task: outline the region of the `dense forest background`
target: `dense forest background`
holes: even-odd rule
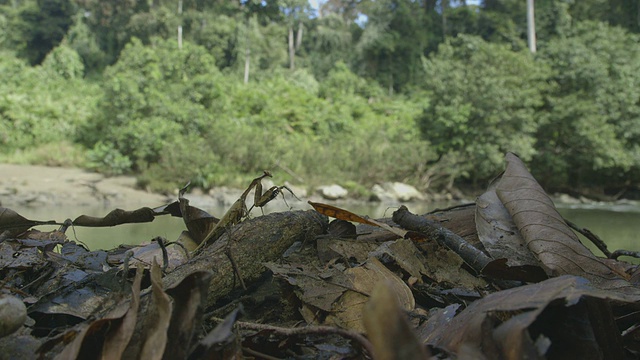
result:
[[[0,161],[87,167],[109,174],[136,173],[142,185],[155,190],[170,190],[189,180],[202,187],[239,184],[269,168],[282,180],[312,184],[334,181],[363,194],[374,182],[396,180],[436,191],[482,187],[502,170],[504,151],[516,151],[547,190],[615,195],[636,189],[640,180],[640,9],[638,0],[535,0],[537,52],[531,53],[527,46],[526,2],[522,0],[487,0],[477,3],[449,0],[328,0],[315,9],[307,0],[245,1],[81,0],[0,0]]]

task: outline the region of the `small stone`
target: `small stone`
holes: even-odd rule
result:
[[[27,312],[26,307],[23,302],[14,296],[6,295],[0,295],[0,338],[10,335],[19,329],[24,323],[27,317]]]
[[[348,195],[348,191],[339,185],[334,184],[332,185],[324,186],[320,186],[317,190],[323,198],[330,200],[335,200],[344,198]]]

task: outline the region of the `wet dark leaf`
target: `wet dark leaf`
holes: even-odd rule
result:
[[[96,217],[84,215],[79,216],[73,221],[73,225],[77,226],[94,227],[108,227],[130,223],[140,223],[151,222],[155,219],[156,213],[153,209],[146,207],[131,211],[126,211],[122,209],[115,209],[103,217]]]
[[[54,221],[42,221],[30,220],[25,218],[16,212],[8,208],[0,207],[0,241],[10,238],[13,238],[21,234],[30,228],[37,225],[53,225],[58,224]]]
[[[62,359],[120,359],[133,333],[139,304],[140,284],[143,272],[139,269],[134,280],[134,284],[132,290],[132,299],[130,303],[124,302],[112,310],[109,314],[102,318],[80,326],[79,328],[69,331],[67,337],[62,337],[57,340],[66,342],[67,344],[57,358]]]
[[[333,237],[340,238],[353,238],[357,236],[356,231],[356,227],[350,222],[344,220],[336,219],[328,224],[327,233]]]
[[[233,330],[233,326],[242,311],[242,307],[238,307],[226,316],[223,322],[219,324],[200,341],[189,357],[190,360],[209,359],[232,359],[234,355],[241,355],[239,345],[236,341],[236,336]],[[232,346],[224,352],[230,355],[226,357],[221,355],[222,351],[221,350],[230,344],[235,344],[237,346]]]
[[[176,286],[165,291],[174,299],[171,321],[168,331],[169,336],[166,349],[164,355],[164,359],[185,359],[189,353],[200,329],[203,319],[203,312],[206,302],[208,286],[213,273],[206,271],[199,271],[189,275]]]

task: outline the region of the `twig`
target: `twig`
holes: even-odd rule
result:
[[[459,236],[453,232],[443,227],[436,222],[411,213],[403,204],[400,208],[393,213],[392,220],[404,228],[410,230],[420,232],[428,238],[433,239],[455,252],[472,268],[477,272],[481,273],[483,269],[492,259]]]
[[[440,212],[446,212],[452,210],[458,209],[459,208],[463,208],[471,206],[475,206],[475,204],[473,203],[462,203],[464,204],[459,204],[450,206],[445,208],[437,208],[433,210],[428,212],[427,214],[434,214]]]
[[[611,259],[616,259],[616,261],[619,256],[627,256],[636,258],[640,258],[640,251],[636,251],[622,250],[621,249],[615,251],[608,256]]]
[[[283,360],[280,358],[274,357],[267,354],[262,353],[247,347],[242,347],[242,353],[246,353],[259,359],[272,360]]]
[[[581,228],[572,222],[564,218],[565,223],[570,227],[584,236],[588,239],[608,258],[612,258],[612,253],[608,249],[606,243],[588,229],[586,228]]]
[[[253,323],[240,321],[236,321],[235,324],[239,329],[263,331],[261,330],[272,331],[277,334],[284,336],[311,335],[338,335],[358,342],[366,351],[371,357],[374,353],[372,343],[363,335],[354,331],[335,327],[325,326],[310,326],[295,328],[287,328],[274,326],[266,324]],[[213,317],[209,320],[220,322],[225,319]]]

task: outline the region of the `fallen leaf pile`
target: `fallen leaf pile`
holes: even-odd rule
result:
[[[261,179],[272,175],[267,172],[255,179],[230,211],[219,219],[189,204],[183,187],[176,202],[159,207],[128,211],[117,209],[101,218],[83,216],[63,222],[29,220],[4,207],[0,211],[0,358],[25,359],[234,359],[238,358],[321,359],[632,359],[640,356],[640,272],[636,265],[594,255],[559,214],[551,200],[518,157],[508,153],[506,169],[473,204],[417,216],[402,205],[390,219],[371,219],[331,205],[309,202],[314,210],[277,213],[249,218],[245,200],[252,189],[261,206],[275,197],[285,185],[262,195]],[[158,238],[144,245],[92,251],[68,239],[64,232],[71,226],[115,226],[126,223],[153,221],[164,214],[184,218],[185,230],[178,240]],[[45,224],[60,224],[58,231],[40,232],[33,228]]]

